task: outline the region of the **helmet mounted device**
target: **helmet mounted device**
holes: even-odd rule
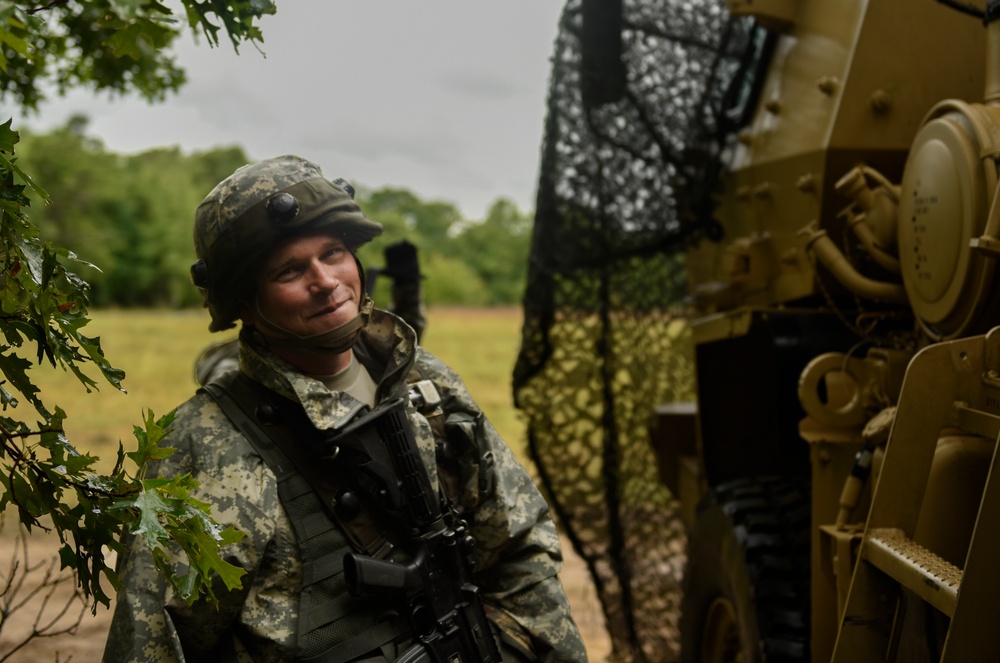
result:
[[[315,336],[301,337],[263,320],[269,332],[268,344],[303,347],[322,352],[342,352],[350,347],[366,323],[373,305],[364,288],[364,271],[355,254],[357,248],[382,233],[382,226],[364,216],[353,197],[354,189],[345,180],[327,181],[317,165],[295,156],[283,156],[244,166],[216,186],[201,203],[195,212],[194,241],[197,260],[191,267],[191,279],[202,293],[212,318],[208,329],[213,332],[232,328],[246,306],[256,306],[255,280],[270,250],[280,242],[299,235],[323,232],[340,238],[357,261],[362,286],[358,317],[336,328]]]

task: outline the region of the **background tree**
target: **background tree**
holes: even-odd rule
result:
[[[424,201],[408,190],[395,188],[382,188],[371,193],[364,201],[363,208],[368,215],[384,223],[383,218],[390,220],[385,230],[406,233],[406,238],[415,243],[426,252],[438,251],[448,243],[450,230],[462,221],[461,213],[450,203],[439,201]],[[402,228],[398,228],[399,222],[394,219],[401,221]],[[396,241],[394,234],[391,241]]]
[[[466,256],[467,263],[478,276],[480,281],[489,285],[489,300],[485,303],[494,305],[519,303],[525,287],[526,268],[530,248],[532,221],[531,217],[523,213],[510,200],[498,199],[490,208],[485,219],[480,223],[464,223],[456,236],[452,251],[456,255]]]
[[[484,221],[472,221],[464,218],[452,204],[442,201],[424,201],[408,190],[388,187],[369,192],[364,190],[359,193],[359,201],[366,214],[383,224],[385,232],[365,253],[369,260],[378,255],[387,243],[405,239],[415,244],[419,251],[426,301],[432,305],[488,306],[517,304],[523,292],[530,244],[531,216],[520,211],[511,201],[500,199],[493,203]]]
[[[189,497],[193,483],[189,477],[166,479],[145,476],[145,461],[168,454],[158,444],[170,427],[171,414],[157,420],[151,411],[135,430],[138,448],[126,455],[121,445],[113,472],[100,477],[94,470],[95,457],[78,452],[67,438],[62,424],[66,414],[56,405],[46,404],[30,376],[31,367],[45,361],[74,375],[88,391],[98,384],[86,371],[96,368],[107,383],[120,390],[123,373],[109,364],[97,339],[84,335],[91,295],[89,285],[67,267],[81,264],[73,253],[44,241],[28,217],[30,189],[39,201],[50,202],[48,195],[19,164],[14,149],[20,138],[9,118],[0,128],[0,372],[4,378],[0,384],[0,510],[14,508],[26,528],[51,527],[62,541],[61,562],[74,570],[83,593],[108,604],[101,582],[102,576],[117,584],[113,570],[105,564],[104,546],[117,550],[119,536],[128,529],[148,542],[157,566],[168,576],[181,596],[191,599],[203,594],[214,600],[212,579],[217,572],[229,589],[239,584],[242,571],[223,562],[217,550],[242,536],[230,529],[223,532],[208,516],[208,506]],[[5,0],[0,5],[0,99],[27,109],[36,108],[48,85],[61,92],[76,85],[120,95],[133,90],[149,100],[159,100],[184,81],[168,50],[181,29],[169,8],[153,0],[55,0],[44,5]],[[235,46],[242,41],[261,41],[257,20],[275,9],[268,0],[251,0],[216,3],[182,0],[188,25],[217,46],[219,31],[224,29]],[[164,547],[173,540],[187,556],[187,572],[179,578]],[[133,477],[124,470],[126,456],[141,468]],[[109,185],[96,174],[96,192]],[[65,129],[80,138],[76,123],[72,122]],[[86,151],[86,141],[80,140],[78,158]],[[30,406],[34,415],[16,408]]]
[[[92,301],[96,306],[188,307],[202,304],[196,290],[190,287],[187,271],[194,258],[190,234],[191,211],[216,183],[252,159],[238,146],[185,154],[176,148],[159,148],[135,155],[109,153],[99,138],[87,134],[88,119],[74,116],[63,126],[43,134],[22,130],[19,163],[25,171],[38,174],[54,202],[45,206],[36,198],[32,218],[57,245],[71,246],[103,269],[80,268],[80,275],[92,285]],[[500,198],[490,207],[484,220],[468,220],[452,203],[425,199],[408,190],[388,186],[374,190],[358,185],[357,200],[368,215],[384,224],[384,235],[363,249],[361,256],[367,265],[381,266],[385,245],[405,238],[419,248],[426,300],[430,305],[475,306],[511,305],[518,303],[523,292],[532,220],[511,202]],[[375,298],[381,304],[389,303],[388,282],[377,278]]]
[[[92,287],[92,302],[98,306],[201,306],[201,296],[190,285],[188,270],[194,259],[190,231],[193,208],[216,183],[250,160],[241,148],[220,148],[184,156],[178,148],[161,148],[130,156],[109,153],[100,140],[86,135],[87,117],[72,117],[67,124],[43,135],[22,131],[19,165],[45,183],[53,204],[40,207],[36,198],[32,218],[58,245],[71,246],[103,269],[82,268],[79,273]]]
[[[22,131],[19,146],[19,166],[40,182],[44,182],[46,190],[58,204],[49,204],[40,217],[32,214],[35,224],[46,229],[47,238],[61,246],[74,247],[75,252],[96,265],[111,265],[117,240],[115,226],[108,221],[119,214],[123,198],[116,190],[119,172],[116,156],[105,151],[101,142],[86,135],[88,120],[82,116],[74,116],[62,127],[43,135],[27,135]],[[99,270],[87,265],[79,265],[79,275],[96,287],[103,276]],[[28,189],[35,208],[45,206],[46,200]]]

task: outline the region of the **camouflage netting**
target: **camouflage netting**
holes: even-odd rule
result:
[[[557,514],[575,548],[589,566],[606,617],[616,661],[672,661],[678,659],[678,618],[685,532],[671,495],[659,481],[648,437],[649,418],[655,405],[694,398],[690,342],[677,308],[684,294],[681,250],[687,242],[717,233],[711,195],[718,177],[718,156],[732,138],[737,120],[720,111],[740,105],[747,86],[728,82],[747,79],[745,55],[760,45],[759,32],[744,20],[731,20],[721,0],[569,0],[555,47],[520,356],[514,373],[515,400],[528,419],[530,449]]]

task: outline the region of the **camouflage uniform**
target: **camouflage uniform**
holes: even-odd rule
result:
[[[133,539],[118,568],[124,587],[118,598],[104,661],[223,661],[217,652],[236,649],[238,661],[270,662],[295,660],[298,605],[303,568],[291,523],[279,500],[274,475],[207,393],[199,392],[179,409],[174,431],[167,441],[178,450],[148,473],[191,473],[200,483],[198,498],[212,503],[216,520],[246,533],[244,540],[223,550],[227,560],[248,570],[241,591],[218,590],[219,610],[201,601],[186,607],[156,572],[144,543]],[[491,620],[503,634],[505,658],[512,648],[543,661],[586,661],[586,653],[557,574],[561,567],[560,544],[546,503],[523,468],[472,399],[456,373],[416,344],[413,331],[392,314],[376,310],[353,350],[378,385],[377,401],[406,395],[406,378],[415,362],[423,378],[432,380],[441,396],[450,441],[456,434],[466,443],[460,454],[461,507],[474,515],[471,526],[478,550],[477,578]],[[343,427],[362,405],[347,393],[335,393],[249,341],[246,333],[241,337],[240,366],[245,375],[303,406],[313,424],[321,430]],[[437,482],[433,437],[427,420],[411,408],[408,415],[433,480]]]

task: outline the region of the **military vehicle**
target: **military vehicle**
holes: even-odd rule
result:
[[[1000,630],[992,623],[992,597],[1000,588],[1000,496],[996,451],[1000,420],[1000,215],[1000,0],[980,6],[930,0],[727,0],[731,14],[752,16],[765,31],[753,66],[745,69],[732,115],[743,118],[737,145],[721,156],[726,165],[714,218],[722,225],[714,241],[706,238],[687,252],[697,386],[697,408],[659,407],[652,429],[662,479],[678,499],[690,530],[681,623],[683,661],[1000,661]]]

